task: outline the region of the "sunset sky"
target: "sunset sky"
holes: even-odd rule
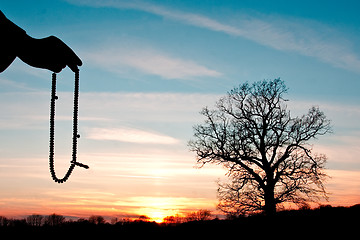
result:
[[[79,129],[78,160],[90,166],[89,171],[77,167],[67,183],[60,185],[52,182],[48,166],[51,71],[32,68],[17,59],[0,77],[0,216],[17,217],[35,213],[44,215],[54,213],[67,216],[86,217],[94,214],[113,217],[146,215],[156,221],[166,216],[204,209],[215,211],[217,202],[216,193],[218,179],[225,179],[226,170],[219,166],[196,167],[195,155],[188,150],[187,143],[193,136],[192,126],[203,121],[199,111],[206,106],[212,107],[217,100],[238,84],[281,77],[288,87],[288,104],[293,116],[305,114],[311,106],[317,105],[332,121],[333,133],[314,141],[314,151],[328,156],[327,172],[330,177],[325,185],[330,194],[328,204],[348,206],[360,203],[360,38],[360,1],[310,0],[235,1],[217,0],[208,1],[196,0],[136,1],[102,0],[34,1],[1,0],[0,9],[8,18],[21,27],[32,37],[41,38],[54,35],[60,38],[76,52],[84,63],[80,70]],[[71,159],[73,73],[66,68],[58,76],[58,94],[55,139],[55,170],[60,177],[64,174]]]

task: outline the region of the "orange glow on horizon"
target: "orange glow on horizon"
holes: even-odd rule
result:
[[[154,221],[158,223],[162,223],[165,217],[167,216],[166,213],[159,211],[153,211],[155,212],[150,212],[148,216],[152,222],[153,221]]]
[[[33,167],[38,170],[40,174],[28,176],[25,189],[24,182],[16,181],[11,181],[11,188],[7,187],[6,180],[2,181],[3,188],[7,190],[0,197],[0,215],[11,218],[21,218],[28,215],[35,214],[47,215],[55,213],[68,217],[77,217],[86,219],[92,215],[99,215],[110,219],[114,217],[136,219],[142,215],[149,217],[149,221],[162,222],[166,216],[185,215],[189,212],[205,209],[215,212],[217,202],[216,195],[216,185],[214,181],[215,176],[223,176],[224,171],[216,166],[199,169],[191,168],[192,162],[188,165],[181,157],[167,158],[162,157],[137,155],[136,161],[131,157],[117,158],[113,156],[100,157],[96,156],[86,158],[96,166],[89,173],[77,171],[74,178],[67,185],[59,186],[52,183],[46,168]],[[329,193],[329,202],[321,202],[334,206],[351,206],[360,203],[360,194],[358,190],[360,186],[360,171],[330,170],[326,172],[332,177],[325,183]],[[17,179],[19,173],[29,174],[29,169],[16,166],[16,174],[2,176],[12,179]],[[141,162],[140,167],[133,168],[133,164]],[[126,169],[125,163],[129,165]],[[83,188],[79,187],[87,185]]]
[[[0,209],[0,216],[4,216],[10,218],[23,218],[29,215],[36,214],[44,215],[57,214],[67,217],[72,217],[88,219],[92,215],[99,215],[109,219],[116,217],[120,219],[142,220],[159,223],[164,222],[164,218],[177,215],[184,216],[188,213],[202,209],[210,210],[214,215],[217,212],[215,208],[216,202],[210,202],[204,205],[200,204],[196,207],[196,203],[192,206],[188,205],[189,208],[164,203],[163,207],[160,203],[147,206],[135,206],[135,204],[127,209],[124,208],[92,206],[74,207],[67,207],[63,205],[58,207],[50,208],[32,208],[26,209],[26,205],[24,208],[12,209]],[[322,205],[343,206],[348,207],[359,203],[359,199],[355,197],[350,197],[348,200],[343,198],[343,202],[321,202]],[[295,209],[298,207],[290,204],[285,208]],[[310,204],[310,208],[316,208],[319,204]],[[141,219],[140,216],[146,216],[147,218]],[[185,200],[184,205],[189,204]],[[177,204],[181,204],[180,200]]]

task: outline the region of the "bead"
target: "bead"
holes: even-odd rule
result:
[[[77,144],[77,139],[80,138],[80,134],[77,134],[78,122],[78,108],[79,86],[79,71],[76,71],[75,74],[74,100],[73,121],[73,145],[71,165],[63,178],[59,179],[56,175],[54,167],[54,144],[55,122],[55,100],[59,99],[56,95],[56,73],[52,74],[51,102],[50,107],[50,139],[49,143],[50,147],[49,152],[49,167],[52,179],[56,182],[60,184],[66,182],[72,173],[75,166],[79,166],[88,169],[89,167],[84,164],[76,162]]]

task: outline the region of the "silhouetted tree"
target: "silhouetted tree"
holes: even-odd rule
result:
[[[50,226],[57,226],[62,225],[65,221],[65,217],[61,216],[63,215],[58,215],[54,213],[55,214],[48,215],[50,216],[45,217],[45,224],[49,225]]]
[[[187,222],[188,221],[202,221],[209,220],[211,217],[211,211],[202,209],[197,211],[188,213],[185,218]]]
[[[166,217],[162,220],[166,223],[175,223],[175,217],[173,216],[168,216]]]
[[[0,227],[6,227],[8,225],[9,221],[6,217],[2,216],[0,216]]]
[[[120,223],[120,219],[118,217],[114,217],[112,218],[111,219],[111,224],[114,225],[118,223],[119,221]]]
[[[308,142],[331,131],[330,122],[317,106],[309,109],[308,113],[300,117],[292,117],[287,107],[283,94],[288,92],[283,80],[277,79],[269,81],[260,81],[251,85],[246,83],[232,90],[218,101],[213,111],[206,107],[200,112],[206,118],[204,123],[194,127],[194,140],[189,141],[190,150],[195,152],[197,156],[197,161],[201,168],[206,163],[220,164],[226,167],[231,181],[227,183],[219,183],[218,193],[220,201],[218,207],[225,212],[237,214],[262,210],[268,215],[275,214],[277,204],[285,202],[300,204],[317,199],[321,196],[326,197],[323,181],[326,176],[323,170],[326,159],[325,155],[314,154]]]
[[[42,221],[44,217],[42,215],[35,214],[28,216],[26,219],[27,224],[31,226],[36,226],[38,227],[42,225]]]
[[[99,225],[100,224],[104,224],[105,222],[105,221],[104,217],[97,215],[93,215],[89,217],[89,222],[95,224]]]
[[[138,217],[138,221],[145,221],[145,222],[150,220],[150,217],[149,217],[145,215],[142,215]]]
[[[167,223],[174,224],[178,224],[183,222],[183,217],[179,216],[181,215],[176,214],[175,216],[168,216],[164,218],[164,222]]]

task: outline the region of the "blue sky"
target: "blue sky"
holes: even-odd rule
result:
[[[161,1],[156,2],[128,1],[51,1],[51,4],[46,1],[19,1],[25,5],[10,1],[5,1],[3,8],[7,16],[28,31],[30,35],[40,38],[52,34],[57,35],[76,50],[83,59],[85,64],[83,68],[88,83],[82,87],[82,91],[116,91],[120,90],[133,91],[210,92],[222,93],[242,81],[255,81],[259,79],[281,77],[286,81],[293,94],[322,98],[333,97],[342,99],[357,96],[356,87],[359,70],[358,48],[355,43],[359,40],[359,17],[355,10],[356,1],[349,1],[341,4],[337,1],[319,1],[315,3],[311,1],[285,1],[266,3],[262,1]],[[159,66],[153,74],[140,63],[119,64],[118,61],[126,61],[130,51],[134,58],[145,55],[149,57],[160,56],[179,65],[188,62],[198,67],[191,72],[189,64],[183,69],[175,69],[179,73],[168,74]],[[112,51],[117,51],[121,56],[110,56]],[[103,59],[93,60],[95,54],[101,55]],[[112,71],[99,72],[111,68]],[[145,75],[147,81],[141,82]]]
[[[0,76],[0,110],[3,114],[0,120],[0,170],[1,184],[0,212],[6,208],[9,214],[30,214],[34,211],[57,209],[67,214],[81,215],[75,211],[84,205],[90,206],[80,214],[102,213],[107,215],[142,214],[157,216],[199,208],[216,208],[216,179],[224,177],[224,170],[217,166],[195,169],[195,155],[188,151],[186,143],[192,136],[192,126],[202,121],[199,111],[205,106],[213,106],[214,102],[232,88],[247,81],[252,82],[265,79],[283,78],[289,88],[289,107],[295,115],[303,114],[313,105],[318,105],[332,121],[335,132],[314,142],[314,149],[328,156],[328,172],[333,178],[329,181],[330,203],[345,205],[360,202],[359,118],[360,114],[360,49],[357,44],[360,39],[359,1],[115,1],[70,0],[66,1],[11,1],[0,2],[0,8],[6,16],[36,38],[54,35],[62,39],[80,56],[84,64],[80,69],[81,92],[80,97],[80,128],[79,153],[80,161],[91,165],[90,171],[77,169],[67,185],[59,186],[52,184],[47,168],[48,134],[48,115],[51,73],[45,70],[34,69],[17,60]],[[71,144],[71,110],[73,75],[67,68],[58,75],[59,102],[57,106],[56,139],[57,167],[60,171],[67,166]],[[67,197],[45,209],[41,202],[52,202],[60,192],[66,192]],[[62,210],[70,203],[77,205],[70,211]],[[18,204],[26,202],[27,208],[19,208],[14,199],[18,199]],[[141,201],[154,202],[150,207]],[[159,202],[167,208],[159,207]]]

